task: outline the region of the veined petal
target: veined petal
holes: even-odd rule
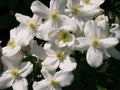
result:
[[[62,71],[56,72],[56,73],[54,77],[57,83],[58,82],[61,86],[62,87],[64,87],[70,85],[74,79],[74,77],[72,73],[70,72],[65,72],[61,70]]]
[[[102,5],[100,4],[104,3],[105,0],[90,0],[90,3],[96,5]]]
[[[76,59],[72,59],[74,58],[67,56],[69,57],[67,57],[62,61],[60,63],[60,67],[59,65],[60,69],[62,69],[64,71],[74,71],[72,70],[76,69],[77,64],[75,60]]]
[[[48,18],[49,9],[43,4],[39,1],[34,1],[31,6],[31,9],[33,13],[38,15],[45,19]]]
[[[18,67],[23,59],[23,55],[20,53],[18,53],[12,56],[2,56],[2,60],[1,60],[5,67],[10,68],[8,69],[12,69],[16,68],[14,69],[18,68]]]
[[[42,67],[41,72],[44,78],[49,80],[50,78],[51,80],[52,76],[45,67]]]
[[[87,50],[90,45],[90,43],[89,39],[88,39],[85,37],[79,37],[76,39],[78,43],[77,44],[75,47],[77,49],[81,51],[83,51]]]
[[[81,7],[79,10],[79,16],[86,17],[86,16],[93,17],[96,15],[97,15],[103,12],[103,9],[100,8],[99,5],[86,5],[88,6]]]
[[[109,49],[108,50],[109,54],[114,58],[118,60],[120,60],[120,51],[119,51],[115,48],[114,47]]]
[[[67,2],[67,6],[69,9],[74,6],[80,6],[80,0],[68,0]]]
[[[50,3],[50,9],[51,11],[64,12],[64,11],[66,7],[67,0],[51,0]]]
[[[18,90],[19,87],[19,90],[28,90],[28,83],[26,79],[24,78],[16,78],[15,81],[12,86],[13,90]]]
[[[97,36],[97,23],[96,22],[91,20],[92,21],[88,21],[85,26],[84,33],[86,37],[91,38],[96,38]]]
[[[28,16],[23,15],[19,13],[16,13],[15,16],[18,21],[22,24],[26,25],[26,24],[31,18]]]
[[[106,48],[110,48],[113,47],[119,43],[120,42],[116,39],[118,38],[113,38],[115,37],[111,38],[101,39],[99,41],[100,45],[101,45]]]
[[[103,62],[103,53],[99,50],[96,48],[92,46],[90,46],[87,52],[86,58],[89,65],[93,67],[99,67]]]
[[[13,82],[14,82],[14,78],[10,75],[10,71],[8,69],[7,71],[3,73],[3,74],[0,78],[0,89],[4,89],[12,86]]]
[[[33,68],[33,64],[30,62],[23,62],[25,63],[21,63],[21,64],[18,71],[20,75],[20,76],[24,77],[28,77],[26,76],[28,75],[32,72]]]
[[[27,46],[30,42],[31,41],[33,40],[35,33],[33,31],[26,28],[26,30],[24,29],[20,31],[16,37],[16,43],[21,46]]]
[[[37,82],[35,81],[33,84],[33,90],[50,90],[50,88],[49,81],[45,80],[44,80]]]
[[[19,53],[20,49],[21,51],[21,46],[18,45],[12,48],[8,46],[2,48],[3,52],[4,55],[10,57],[18,53]]]
[[[53,71],[57,69],[59,65],[59,60],[58,60],[54,57],[47,57],[42,63],[43,66],[49,71]]]
[[[47,56],[42,46],[38,45],[36,41],[35,40],[30,43],[31,51],[32,55],[42,60],[44,60]]]

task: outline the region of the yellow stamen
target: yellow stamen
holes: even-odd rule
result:
[[[50,84],[51,86],[55,86],[56,85],[56,81],[54,80],[50,80]]]
[[[18,72],[15,70],[13,70],[10,72],[11,76],[15,77],[18,76]]]
[[[57,59],[59,59],[60,60],[63,56],[61,51],[56,51],[58,52],[55,52]]]
[[[56,12],[51,12],[50,14],[50,18],[53,20],[57,19],[57,17],[58,17]]]
[[[8,42],[7,46],[14,47],[15,45],[14,41],[12,40],[8,41]]]
[[[30,29],[35,29],[36,25],[34,24],[36,23],[30,22],[29,21],[28,26]]]
[[[58,33],[58,39],[62,41],[63,40],[65,42],[68,40],[70,35],[68,34],[70,33],[62,30]]]
[[[90,1],[88,0],[82,0],[84,4],[89,4]]]
[[[99,43],[98,39],[94,38],[93,40],[92,38],[92,45],[97,46]]]
[[[77,14],[78,10],[78,8],[74,6],[71,8],[72,15],[73,14]]]

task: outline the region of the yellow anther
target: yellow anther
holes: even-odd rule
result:
[[[58,39],[65,42],[68,40],[70,35],[68,34],[70,33],[63,30],[61,30],[58,34]]]
[[[28,26],[30,29],[35,29],[36,25],[34,24],[36,23],[30,22],[29,21]]]
[[[18,76],[18,72],[15,70],[13,70],[10,72],[11,76],[15,77]]]
[[[72,15],[73,14],[77,14],[78,10],[78,8],[74,6],[71,8]]]
[[[104,18],[100,16],[99,15],[96,19],[97,22],[104,20]]]
[[[56,12],[51,12],[50,14],[50,18],[53,20],[57,19],[57,17],[58,17]]]
[[[51,81],[50,79],[50,84],[51,86],[55,86],[56,85],[56,81],[52,79]]]
[[[55,52],[57,59],[59,59],[60,60],[63,56],[61,51],[56,51],[58,52]]]
[[[82,0],[84,4],[89,4],[90,1],[88,0]]]
[[[98,39],[94,38],[96,39],[92,39],[92,45],[97,46],[99,43]]]
[[[14,47],[15,45],[14,41],[12,40],[8,41],[8,42],[7,46]]]

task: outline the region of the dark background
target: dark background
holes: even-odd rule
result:
[[[120,61],[112,58],[109,59],[104,61],[104,64],[100,67],[96,69],[95,68],[91,68],[86,62],[85,58],[85,54],[81,54],[80,52],[76,51],[75,51],[73,55],[75,57],[78,64],[78,65],[77,69],[73,72],[75,76],[75,79],[72,85],[68,87],[63,88],[63,90],[120,90]],[[16,20],[14,15],[17,11],[17,13],[21,13],[25,15],[32,16],[32,13],[30,9],[31,3],[35,0],[0,0],[0,39],[2,42],[2,44],[0,45],[4,46],[6,45],[8,40],[9,40],[9,31],[13,28],[19,25],[19,24]],[[110,24],[115,22],[115,17],[118,17],[119,20],[120,16],[120,1],[118,0],[105,0],[105,3],[102,5],[100,6],[106,11],[104,12],[109,18],[109,22]],[[46,5],[49,6],[49,1],[51,0],[39,0],[42,2]],[[118,44],[116,48],[120,50],[120,45]],[[41,70],[37,70],[36,72],[35,70],[35,74],[40,71]],[[8,90],[12,90],[11,87],[10,89],[6,89]],[[36,78],[35,75],[34,76],[34,78]],[[28,80],[29,82],[29,78],[28,76]],[[31,87],[30,85],[28,86]],[[31,90],[30,88],[28,89]],[[34,72],[32,73],[34,74]],[[32,86],[32,83],[31,84]]]

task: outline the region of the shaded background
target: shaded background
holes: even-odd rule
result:
[[[72,85],[67,87],[63,88],[63,90],[120,90],[120,61],[116,60],[112,58],[109,59],[104,61],[104,64],[100,67],[96,69],[90,67],[86,62],[85,58],[85,54],[81,54],[80,52],[76,51],[75,51],[73,55],[76,59],[77,63],[79,64],[76,70],[73,72],[75,76],[75,79]],[[21,13],[25,15],[32,16],[32,11],[31,13],[30,7],[31,3],[35,0],[0,0],[0,40],[2,40],[2,46],[5,46],[7,42],[9,39],[9,33],[10,29],[11,29],[19,25],[19,24],[16,20],[14,15],[17,11],[17,13]],[[104,4],[100,6],[105,10],[105,14],[108,15],[110,21],[109,22],[110,24],[114,22],[116,17],[119,19],[120,17],[120,1],[118,0],[106,0]],[[49,6],[49,1],[51,0],[39,0],[42,2],[46,5]],[[120,45],[118,44],[116,48],[120,50]],[[30,84],[29,87],[30,87],[29,90],[32,90]],[[12,90],[11,87],[10,89],[6,89],[8,90]],[[38,71],[34,72],[37,73],[37,72]],[[34,77],[35,79],[35,76]],[[28,78],[29,80],[29,77]]]

